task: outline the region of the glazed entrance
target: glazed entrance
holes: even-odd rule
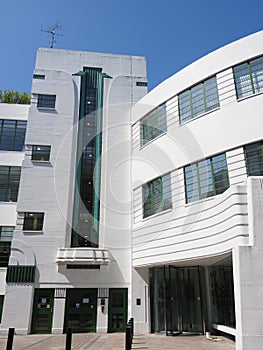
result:
[[[204,326],[202,304],[202,270],[198,267],[194,267],[180,268],[172,266],[156,267],[151,269],[150,278],[151,302],[151,331],[159,333],[164,332],[168,335],[176,335],[181,333],[186,334],[202,334],[204,331]]]

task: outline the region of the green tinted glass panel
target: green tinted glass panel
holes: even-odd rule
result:
[[[198,162],[190,165],[184,168],[185,180],[186,202],[189,203],[198,200],[216,195],[224,192],[229,186],[229,181],[227,165],[226,158],[225,154],[221,154]]]
[[[246,160],[247,174],[250,176],[263,176],[263,141],[260,141],[255,143],[244,146],[245,160]]]
[[[179,106],[179,110],[180,122],[182,123],[205,113],[219,107],[219,101],[217,85],[216,77],[212,77],[208,79],[179,94],[178,96]]]
[[[172,201],[171,188],[170,173],[163,176],[155,179],[142,186],[143,194],[143,216],[144,218],[152,215],[156,213],[164,211],[164,210],[172,208]]]
[[[140,124],[141,142],[141,146],[145,145],[146,144],[160,135],[161,135],[166,132],[167,128],[166,121],[166,105],[162,104],[148,114],[141,120]]]

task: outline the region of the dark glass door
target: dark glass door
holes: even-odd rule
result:
[[[54,289],[35,289],[34,301],[33,312],[32,320],[31,333],[40,333],[44,334],[47,333],[51,333],[52,327],[53,312],[54,294]]]
[[[176,335],[181,332],[180,317],[180,295],[178,287],[178,275],[179,271],[178,268],[171,266],[165,268],[166,280],[166,335]]]
[[[200,272],[198,267],[193,267],[189,268],[183,268],[179,269],[180,300],[181,308],[181,329],[183,333],[203,333],[203,328],[202,309],[201,300],[200,277]]]
[[[164,266],[151,269],[151,280],[150,284],[151,296],[151,306],[152,332],[158,332],[156,333],[166,332],[167,335],[176,335],[182,333],[186,334],[203,333],[203,319],[201,299],[201,293],[200,280],[201,276],[199,267],[194,267],[180,268],[172,266]]]
[[[114,288],[109,290],[109,309],[108,316],[109,314],[108,323],[108,331],[111,332],[124,332],[125,330],[126,325],[127,321],[127,288],[117,289]]]
[[[92,332],[96,332],[97,303],[97,289],[77,289],[67,289],[66,302],[66,311],[65,315],[64,332],[67,328],[71,328],[73,333]]]

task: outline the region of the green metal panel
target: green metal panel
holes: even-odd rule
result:
[[[6,280],[7,283],[34,283],[35,277],[36,266],[29,266],[13,265],[15,266],[9,265],[7,269]]]

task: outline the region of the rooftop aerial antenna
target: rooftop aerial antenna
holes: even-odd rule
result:
[[[54,46],[56,42],[55,38],[56,34],[58,36],[63,36],[63,34],[55,32],[57,31],[55,30],[58,30],[62,28],[62,26],[58,23],[49,28],[44,30],[42,28],[41,31],[44,32],[49,33],[50,35],[50,48],[54,48]]]

